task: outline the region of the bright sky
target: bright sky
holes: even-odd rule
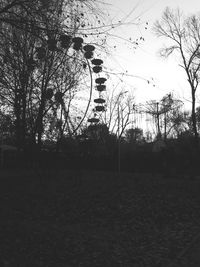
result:
[[[128,25],[116,29],[113,33],[120,37],[127,38],[131,37],[134,40],[144,37],[145,41],[139,40],[139,44],[135,50],[132,45],[119,38],[112,37],[110,40],[110,44],[117,47],[112,49],[112,55],[108,58],[106,63],[116,72],[122,72],[126,71],[130,75],[142,77],[141,78],[133,77],[129,77],[123,78],[129,88],[135,88],[135,93],[137,102],[143,102],[154,99],[158,100],[168,93],[173,92],[179,97],[188,99],[190,96],[190,89],[188,85],[182,69],[178,66],[179,62],[173,55],[167,59],[163,59],[159,57],[158,52],[159,48],[161,48],[165,40],[154,36],[152,32],[152,27],[156,19],[160,19],[163,11],[168,6],[174,8],[178,7],[183,11],[185,15],[198,12],[200,11],[200,0],[106,0],[108,9],[114,22],[120,20],[130,14],[129,18],[126,20],[142,24],[140,26]],[[146,24],[148,21],[148,28],[145,30]],[[150,80],[150,84],[144,79]]]

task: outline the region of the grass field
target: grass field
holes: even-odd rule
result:
[[[176,259],[177,255],[186,248],[200,230],[200,181],[162,179],[160,176],[128,174],[118,174],[98,172],[64,172],[58,171],[50,172],[17,171],[13,172],[0,172],[0,206],[1,210],[0,245],[0,266],[12,267],[36,267],[40,266],[47,267],[74,267],[78,266],[93,267],[99,266],[104,267],[110,266],[131,267],[139,266],[150,267],[163,267],[167,266]]]

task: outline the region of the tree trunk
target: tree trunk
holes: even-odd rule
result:
[[[41,98],[41,102],[38,114],[37,123],[37,142],[39,151],[41,150],[42,142],[41,138],[42,140],[43,128],[43,113],[45,105],[45,98],[42,94]]]
[[[159,103],[156,103],[157,107],[157,111],[156,115],[157,121],[157,134],[160,138],[161,135],[160,126],[160,120],[159,107]]]
[[[164,139],[166,142],[167,138],[167,114],[165,110],[164,117]]]
[[[22,123],[21,128],[22,126],[22,131],[21,135],[22,134],[21,138],[22,144],[22,148],[24,149],[26,142],[27,129],[26,124],[26,93],[24,88],[23,87],[22,103]]]
[[[15,121],[15,132],[16,144],[19,151],[21,148],[22,143],[21,140],[21,117],[20,102],[18,94],[16,94],[15,99],[15,106],[14,111],[16,120]]]
[[[192,123],[194,136],[195,140],[195,145],[197,149],[198,145],[198,133],[197,129],[196,114],[196,109],[195,111],[196,101],[195,90],[196,89],[192,88]]]

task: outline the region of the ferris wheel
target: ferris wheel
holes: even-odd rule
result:
[[[63,131],[67,130],[71,135],[75,134],[86,120],[93,100],[94,100],[95,107],[93,109],[93,116],[87,120],[93,125],[95,125],[100,122],[100,114],[105,111],[105,100],[103,97],[103,93],[106,89],[106,78],[100,76],[102,69],[103,60],[95,57],[95,46],[92,44],[84,43],[83,38],[78,36],[74,37],[63,33],[60,37],[59,42],[60,48],[67,49],[67,55],[65,58],[67,63],[64,69],[59,71],[53,85],[46,90],[46,97],[53,111],[53,117],[52,126],[58,126]],[[45,55],[45,51],[43,47],[37,47],[37,58],[42,59]],[[58,49],[57,43],[53,40],[49,40],[48,43],[49,49],[54,50]],[[93,99],[93,92],[95,88],[98,93],[98,98]],[[63,82],[62,77],[67,74],[65,73],[68,72],[67,80]]]

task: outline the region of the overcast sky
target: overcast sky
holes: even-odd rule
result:
[[[128,88],[136,88],[135,94],[138,102],[144,102],[147,100],[154,99],[158,100],[167,93],[173,92],[182,97],[188,98],[190,94],[189,88],[182,69],[178,65],[179,63],[176,57],[172,56],[168,59],[163,59],[159,57],[158,52],[159,48],[161,48],[164,42],[164,39],[158,38],[153,35],[152,28],[153,25],[156,20],[161,18],[162,13],[167,6],[175,8],[178,7],[186,14],[196,13],[200,11],[200,0],[115,0],[105,0],[109,4],[105,7],[109,10],[113,23],[124,18],[129,15],[126,22],[132,22],[140,25],[139,26],[129,25],[122,27],[118,27],[113,33],[119,37],[110,37],[110,43],[113,47],[111,55],[107,61],[110,67],[117,72],[127,71],[128,74],[136,77],[124,78]],[[136,49],[132,45],[127,42],[122,40],[121,37],[126,38],[124,39],[131,37],[132,41],[138,39],[139,43]],[[149,85],[145,79],[150,80]],[[139,39],[143,37],[145,41]]]

